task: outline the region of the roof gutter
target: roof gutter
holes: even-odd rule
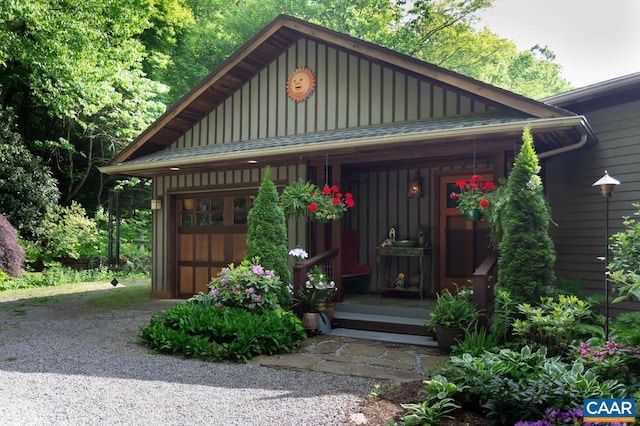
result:
[[[368,147],[396,143],[417,141],[426,143],[440,141],[444,138],[457,138],[474,137],[499,133],[506,133],[521,132],[525,126],[530,126],[532,131],[557,130],[576,126],[587,127],[583,116],[569,116],[552,118],[529,120],[472,127],[465,127],[450,129],[435,130],[424,133],[408,133],[397,135],[388,135],[369,138],[349,139],[303,144],[281,147],[257,149],[218,154],[209,154],[191,158],[128,163],[99,167],[100,172],[108,174],[125,174],[136,173],[164,168],[195,166],[213,162],[224,161],[244,160],[248,157],[259,158],[277,155],[289,155],[316,152],[321,148],[325,150],[343,149],[361,146],[365,142]],[[577,144],[571,145],[569,150],[577,149],[587,143],[589,130],[582,131],[583,136]],[[568,146],[551,151],[554,155]]]

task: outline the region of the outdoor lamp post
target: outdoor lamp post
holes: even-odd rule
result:
[[[607,272],[607,269],[609,261],[609,246],[608,242],[609,238],[608,224],[609,220],[608,215],[609,208],[608,207],[609,199],[611,196],[616,185],[620,185],[620,181],[610,176],[605,169],[604,175],[591,186],[599,187],[601,193],[605,199],[605,254],[604,258],[605,264],[605,280],[604,278],[605,290],[605,341],[608,341],[609,335],[609,284]]]

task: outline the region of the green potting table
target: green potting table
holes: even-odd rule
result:
[[[432,251],[430,247],[377,247],[377,288],[379,297],[384,292],[404,292],[415,293],[419,291],[420,299],[423,300],[423,294],[425,277],[424,264],[424,258],[428,257],[430,262]],[[419,289],[409,288],[388,288],[385,284],[389,279],[388,274],[389,264],[392,257],[417,257],[419,262]]]

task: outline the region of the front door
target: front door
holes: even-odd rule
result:
[[[177,267],[177,298],[187,298],[199,292],[204,292],[208,290],[207,284],[226,266],[230,263],[238,264],[242,261],[246,248],[247,216],[250,206],[249,194],[217,194],[201,194],[176,197],[177,237],[176,255]]]
[[[455,182],[459,180],[469,181],[470,173],[441,176],[437,187],[438,207],[438,266],[437,274],[439,291],[446,289],[452,290],[457,286],[468,286],[475,270],[483,261],[490,252],[490,242],[488,225],[485,220],[475,221],[466,220],[463,214],[456,209],[456,201],[448,196],[453,192],[458,192]],[[492,175],[483,172],[483,179],[488,180],[494,179]]]

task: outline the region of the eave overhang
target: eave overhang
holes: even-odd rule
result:
[[[584,117],[578,116],[539,118],[518,116],[480,119],[476,117],[394,123],[358,128],[351,128],[291,136],[286,136],[197,147],[164,150],[117,164],[112,164],[99,168],[103,173],[147,177],[169,175],[173,173],[189,173],[226,167],[237,168],[246,165],[248,161],[256,161],[262,164],[305,159],[320,158],[329,153],[333,156],[345,155],[343,162],[349,162],[349,156],[354,157],[386,151],[421,148],[445,144],[453,145],[470,141],[480,144],[488,144],[497,139],[519,140],[525,126],[529,126],[534,136],[536,149],[539,156],[544,157],[579,147],[597,141]]]

